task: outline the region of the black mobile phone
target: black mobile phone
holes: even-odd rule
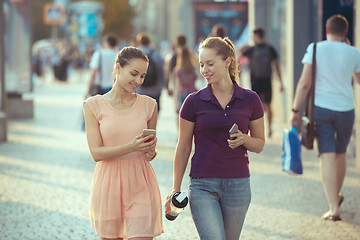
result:
[[[233,134],[234,133],[238,132],[238,127],[236,123],[234,123],[230,129],[229,131],[229,135]],[[230,137],[230,140],[232,140],[236,139],[236,137]]]

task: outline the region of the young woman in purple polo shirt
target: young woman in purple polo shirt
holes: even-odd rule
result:
[[[173,192],[181,192],[181,184],[192,148],[192,142],[194,137],[195,150],[191,163],[189,194],[191,213],[199,235],[201,239],[221,239],[232,240],[239,239],[244,220],[249,206],[251,197],[248,151],[260,153],[263,149],[265,143],[264,128],[264,112],[260,99],[255,92],[241,88],[238,84],[238,71],[235,51],[232,43],[228,38],[210,37],[200,44],[199,51],[200,72],[208,82],[208,86],[189,95],[185,101],[180,111],[179,126],[179,138],[175,154]],[[229,130],[235,122],[238,127],[238,132],[230,136],[236,139],[230,141]],[[165,209],[169,212],[169,194]]]

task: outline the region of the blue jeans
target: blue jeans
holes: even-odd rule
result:
[[[237,240],[239,239],[243,224],[251,199],[250,178],[223,179],[207,178],[191,178],[189,190],[189,198],[191,214],[201,240],[208,240],[212,239],[217,240]]]

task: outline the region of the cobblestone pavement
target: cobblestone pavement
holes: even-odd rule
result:
[[[0,144],[0,239],[98,239],[94,230],[90,226],[88,210],[91,181],[95,164],[89,153],[84,133],[80,129],[82,113],[82,97],[86,83],[71,80],[69,84],[62,84],[49,82],[36,85],[34,93],[34,119],[10,120],[8,124],[9,129],[8,142]],[[334,239],[349,240],[360,239],[360,172],[355,169],[355,161],[352,157],[348,159],[348,168],[343,190],[345,200],[342,206],[342,221],[332,222],[323,221],[319,218],[327,209],[326,199],[322,189],[315,151],[303,151],[304,174],[300,176],[291,176],[281,171],[281,146],[283,125],[276,122],[272,139],[267,140],[264,151],[260,155],[250,154],[252,201],[245,222],[241,239],[246,240],[268,239],[273,240],[291,239],[302,240]],[[177,137],[176,117],[172,100],[164,93],[158,124],[158,157],[152,163],[158,177],[163,203],[171,190],[172,182],[172,163]],[[189,210],[187,209],[174,221],[163,220],[165,233],[155,239],[162,240],[193,240],[198,238]],[[183,189],[187,191],[188,177],[184,178]]]

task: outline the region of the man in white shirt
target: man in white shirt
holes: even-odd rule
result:
[[[354,82],[360,83],[360,53],[358,49],[345,43],[346,36],[348,29],[348,23],[345,17],[341,15],[334,15],[327,20],[326,24],[327,40],[317,43],[316,56],[315,102],[315,117],[316,137],[318,146],[320,163],[320,170],[324,189],[328,201],[329,209],[322,217],[325,220],[330,220],[334,221],[341,220],[340,215],[340,205],[344,199],[341,190],[346,172],[346,152],[347,146],[350,140],[355,118],[354,107],[353,84],[352,75],[354,78]],[[305,55],[302,61],[304,65],[303,70],[296,89],[291,118],[291,122],[293,126],[298,126],[299,116],[298,112],[304,101],[311,86],[312,80],[312,68],[313,42],[308,47]]]
[[[104,94],[111,89],[114,82],[114,78],[113,74],[114,64],[116,57],[119,51],[118,46],[118,37],[114,34],[109,34],[104,37],[102,48],[94,52],[90,61],[89,65],[91,72],[89,86],[86,96],[95,95],[92,92],[93,87],[96,85],[100,87],[98,94]]]

